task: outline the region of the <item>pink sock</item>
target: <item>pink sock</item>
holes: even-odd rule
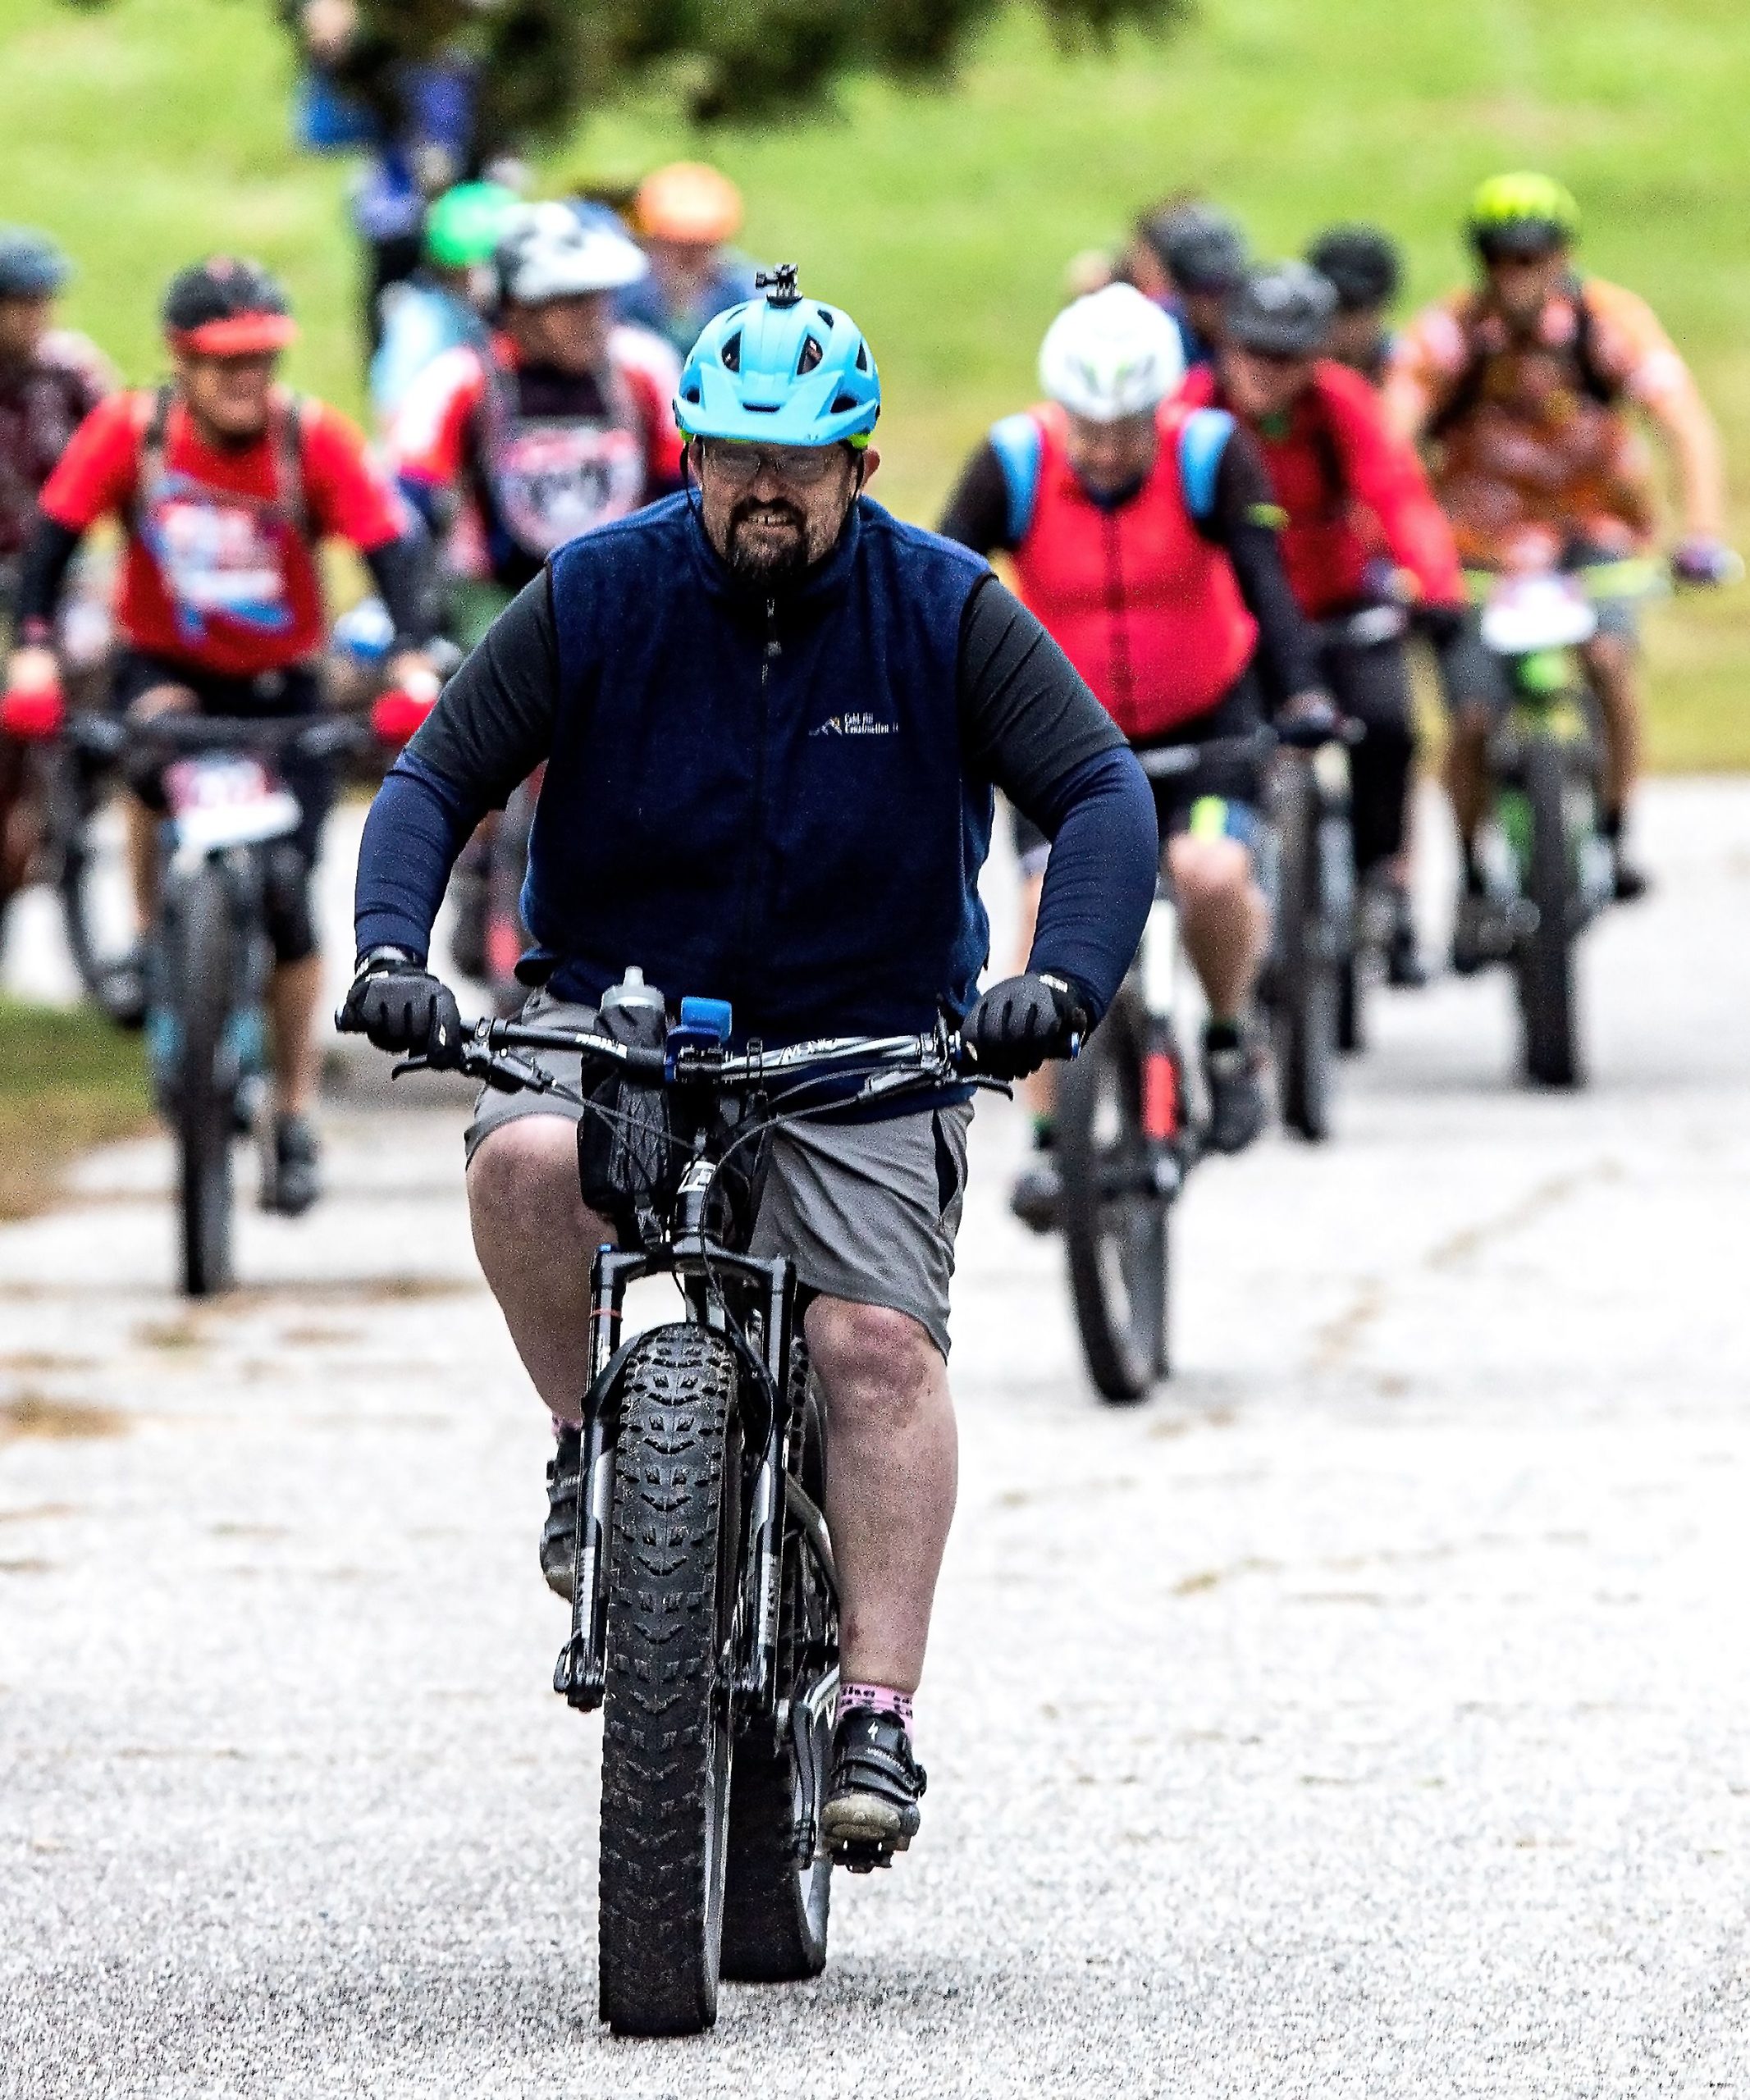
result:
[[[860,1707],[898,1718],[909,1738],[914,1731],[912,1696],[879,1684],[842,1680],[838,1687],[835,1720],[851,1709]]]

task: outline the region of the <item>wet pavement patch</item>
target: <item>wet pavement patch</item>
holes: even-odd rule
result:
[[[67,1400],[41,1392],[26,1391],[0,1404],[0,1441],[15,1438],[36,1438],[57,1440],[112,1437],[125,1434],[129,1426],[126,1418],[117,1411],[96,1404]]]

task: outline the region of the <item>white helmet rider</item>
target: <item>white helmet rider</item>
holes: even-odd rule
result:
[[[1186,376],[1180,331],[1168,315],[1132,285],[1117,282],[1079,299],[1058,315],[1045,335],[1039,354],[1039,376],[1046,394],[1072,414],[1095,422],[1109,422],[1149,411],[1177,390]]]
[[[649,265],[642,252],[628,237],[602,224],[585,222],[570,207],[556,202],[526,206],[511,219],[496,250],[495,261],[503,298],[520,305],[621,289],[646,276]]]

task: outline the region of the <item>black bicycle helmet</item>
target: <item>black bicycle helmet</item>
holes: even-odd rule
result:
[[[171,283],[162,306],[162,318],[166,334],[177,348],[217,357],[254,354],[284,348],[296,335],[285,294],[276,280],[258,263],[242,258],[221,255],[210,257],[180,272]]]
[[[1224,340],[1229,344],[1268,356],[1295,358],[1315,356],[1326,340],[1336,307],[1336,294],[1329,281],[1305,262],[1290,261],[1253,268],[1230,296],[1223,313]]]
[[[71,272],[67,259],[53,240],[30,228],[0,225],[0,299],[33,300],[53,296],[64,286]]]
[[[1396,244],[1382,231],[1369,225],[1352,222],[1332,227],[1318,237],[1307,249],[1306,261],[1333,286],[1340,311],[1349,313],[1387,307],[1396,299],[1401,289],[1403,276],[1401,256]]]
[[[1201,203],[1190,203],[1175,208],[1145,222],[1140,230],[1177,290],[1186,294],[1225,293],[1232,290],[1245,276],[1248,260],[1245,239],[1235,221],[1221,211]]]

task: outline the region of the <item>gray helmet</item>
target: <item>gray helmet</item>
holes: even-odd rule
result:
[[[32,229],[0,225],[0,299],[34,299],[54,295],[64,286],[71,272],[66,258],[52,239]]]
[[[1177,207],[1148,221],[1141,230],[1175,287],[1182,293],[1224,293],[1231,290],[1244,276],[1248,260],[1245,241],[1236,223],[1225,213],[1210,206],[1192,203]]]
[[[1330,281],[1305,262],[1290,261],[1254,268],[1229,298],[1223,313],[1223,338],[1228,344],[1268,356],[1295,358],[1315,355],[1327,339],[1336,305],[1336,294]]]
[[[1400,253],[1395,242],[1382,231],[1367,224],[1352,223],[1334,226],[1320,235],[1308,249],[1306,260],[1334,286],[1340,309],[1346,313],[1387,306],[1396,299],[1401,287],[1403,271]]]

